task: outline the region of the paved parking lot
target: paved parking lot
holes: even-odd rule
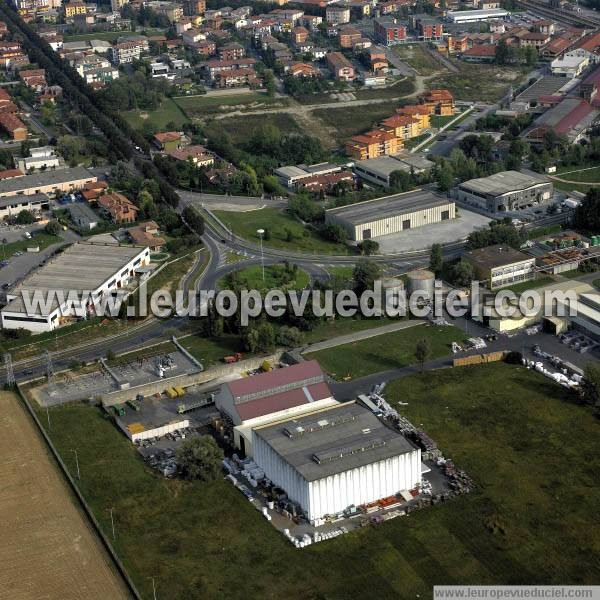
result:
[[[490,220],[489,218],[462,208],[458,208],[459,218],[429,225],[373,239],[379,243],[381,253],[388,254],[428,248],[434,243],[446,243],[463,239],[476,229],[486,228]]]

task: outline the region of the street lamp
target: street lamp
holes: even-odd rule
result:
[[[260,238],[261,260],[262,270],[262,274],[263,284],[265,280],[264,260],[263,247],[263,236],[266,230],[262,229],[258,229],[257,232]]]

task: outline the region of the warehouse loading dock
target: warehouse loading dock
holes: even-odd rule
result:
[[[453,201],[445,197],[435,194],[428,190],[420,189],[400,194],[397,194],[342,207],[330,209],[325,212],[325,219],[327,223],[332,223],[342,226],[347,232],[350,240],[358,242],[420,227],[434,223],[450,220],[456,217],[455,205]]]

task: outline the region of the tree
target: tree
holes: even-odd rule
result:
[[[50,235],[57,236],[58,236],[61,230],[61,228],[60,224],[56,221],[50,221],[46,224],[45,228],[45,232]]]
[[[185,479],[208,482],[216,480],[219,476],[221,472],[222,461],[224,457],[224,453],[211,436],[205,435],[199,437],[195,437],[184,441],[177,450],[176,454],[180,472]]]
[[[303,340],[303,335],[301,331],[296,327],[291,327],[284,325],[280,327],[280,328],[277,334],[277,343],[282,346],[292,348],[297,347],[301,345]]]
[[[424,370],[424,364],[430,356],[431,352],[430,342],[427,338],[423,338],[417,341],[414,354],[415,358],[420,366],[420,371],[423,372]]]
[[[16,224],[24,225],[31,224],[35,222],[35,217],[31,211],[27,210],[22,210],[17,216],[15,220]]]
[[[589,362],[585,367],[581,390],[582,390],[584,400],[589,404],[594,406],[598,406],[600,402],[600,364],[593,362]]]
[[[495,56],[495,62],[500,65],[505,65],[512,61],[513,57],[513,53],[509,47],[504,39],[501,39],[496,47]]]
[[[579,229],[590,231],[596,231],[600,229],[600,188],[590,188],[582,202],[576,209],[574,219],[574,226]]]
[[[436,276],[439,276],[442,270],[443,266],[443,257],[441,245],[436,243],[431,246],[430,257],[430,270],[434,272]]]
[[[358,248],[361,255],[368,256],[379,253],[379,243],[371,239],[367,239],[362,241],[357,244],[357,248]]]
[[[364,291],[373,289],[375,280],[379,277],[380,271],[379,266],[373,261],[362,259],[357,262],[353,270],[352,277],[356,294],[361,295]]]
[[[204,219],[194,208],[190,206],[186,206],[182,213],[182,217],[191,229],[196,233],[200,235],[204,234]]]
[[[454,174],[452,168],[445,162],[437,172],[436,180],[438,184],[440,190],[445,192],[450,190],[452,188],[454,181]]]
[[[396,170],[391,172],[390,177],[390,186],[400,192],[411,191],[414,187],[414,183],[412,178],[410,174],[405,171],[400,170]]]
[[[456,285],[465,287],[469,286],[474,277],[474,271],[473,267],[470,263],[462,259],[451,268],[451,276],[452,282]]]

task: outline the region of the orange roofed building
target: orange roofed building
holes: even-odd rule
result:
[[[357,160],[364,160],[397,153],[403,148],[403,142],[392,133],[380,130],[373,130],[366,133],[352,137],[350,141],[346,143],[346,153],[353,158]]]
[[[401,114],[395,114],[381,122],[381,128],[382,130],[393,134],[402,140],[410,139],[419,135],[421,131],[420,120],[409,115]]]
[[[108,214],[112,221],[118,224],[121,223],[129,223],[137,220],[137,214],[139,210],[134,203],[120,193],[114,192],[100,197],[98,200],[98,205]]]
[[[455,111],[455,105],[453,96],[450,91],[443,89],[433,89],[420,96],[420,104],[425,107],[430,114],[445,116],[453,115]]]

